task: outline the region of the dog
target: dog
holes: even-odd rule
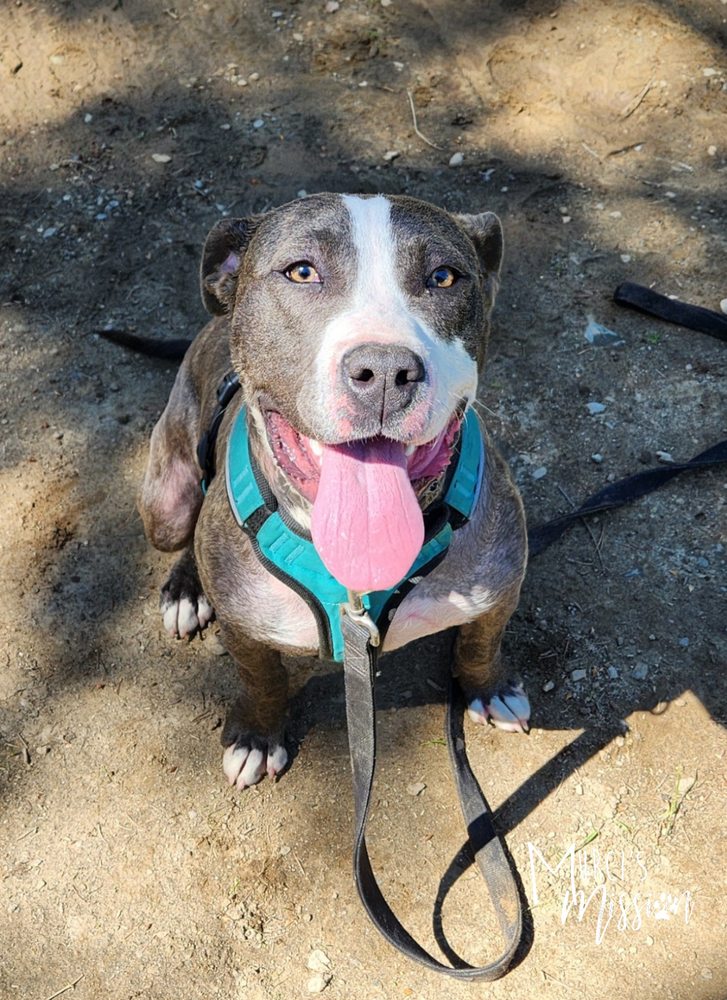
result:
[[[164,625],[173,636],[188,636],[217,616],[222,641],[238,666],[243,691],[223,728],[223,770],[240,790],[284,771],[289,757],[284,743],[289,684],[280,654],[331,655],[320,616],[294,581],[262,555],[262,544],[232,500],[239,478],[265,498],[264,523],[273,509],[287,539],[308,547],[334,585],[361,596],[396,591],[399,605],[386,621],[380,650],[385,653],[427,634],[459,627],[452,664],[473,720],[513,731],[526,731],[530,710],[522,685],[508,677],[499,654],[503,631],[517,604],[528,554],[522,502],[507,468],[472,411],[487,346],[490,314],[498,286],[503,248],[502,226],[494,214],[456,215],[406,196],[315,194],[251,218],[221,220],[206,238],[201,265],[202,302],[213,317],[187,350],[163,414],[154,429],[138,504],[149,542],[164,552],[182,551],[160,593]],[[422,579],[410,573],[428,537],[437,533],[448,477],[461,449],[466,427],[477,436],[477,478],[466,519],[447,536],[434,566]],[[213,420],[219,427],[208,448],[216,474],[202,487],[198,444]],[[218,407],[218,386],[231,371],[241,386],[226,408]],[[253,467],[230,473],[229,465],[242,449]],[[409,577],[417,586],[403,594],[399,584]]]

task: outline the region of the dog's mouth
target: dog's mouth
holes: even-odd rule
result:
[[[311,533],[314,544],[325,565],[335,578],[348,588],[362,593],[391,588],[405,578],[421,549],[424,539],[422,504],[442,478],[451,460],[463,417],[461,409],[455,412],[444,429],[431,441],[415,446],[381,436],[341,444],[327,445],[301,434],[277,410],[265,410],[264,417],[268,440],[278,468],[301,495],[312,504]]]

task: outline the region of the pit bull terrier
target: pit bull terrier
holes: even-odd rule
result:
[[[523,508],[506,466],[471,410],[486,352],[490,314],[498,284],[503,242],[500,222],[494,214],[456,215],[408,197],[318,194],[251,218],[219,221],[206,239],[201,268],[202,298],[213,318],[187,351],[164,412],[154,430],[138,503],[148,540],[162,552],[182,551],[162,589],[161,609],[166,630],[183,638],[217,617],[223,643],[238,665],[243,696],[227,718],[222,737],[224,773],[240,790],[281,772],[288,762],[284,736],[288,691],[281,654],[331,655],[330,623],[274,558],[275,539],[266,559],[252,521],[267,523],[272,511],[293,557],[304,548],[328,583],[363,596],[396,591],[402,581],[415,582],[382,627],[382,653],[432,633],[459,625],[453,667],[475,721],[514,731],[526,730],[530,709],[523,688],[505,674],[500,655],[501,636],[518,600],[527,554]],[[476,436],[476,467],[467,516],[453,533],[441,520],[454,465],[460,461],[465,433]],[[216,412],[221,421],[212,454],[217,473],[202,493],[197,445]],[[439,558],[424,578],[411,574],[432,535],[441,540]],[[217,388],[230,370],[237,374],[241,388],[224,412],[217,410]],[[239,512],[250,489],[264,501],[253,517]]]

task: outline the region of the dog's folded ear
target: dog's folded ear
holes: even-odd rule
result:
[[[458,214],[453,217],[471,239],[475,247],[481,267],[486,278],[496,283],[499,277],[503,254],[503,236],[502,227],[499,219],[494,213],[486,212],[477,215],[463,214]]]
[[[241,261],[256,230],[262,217],[257,215],[242,219],[224,219],[217,223],[207,236],[203,252],[200,275],[201,291],[203,303],[208,312],[219,316],[228,312],[234,299]]]

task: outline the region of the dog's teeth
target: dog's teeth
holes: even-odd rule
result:
[[[409,444],[405,449],[405,456],[409,457],[413,454],[417,447],[413,444]]]
[[[322,444],[318,441],[314,439],[309,439],[309,446],[314,455],[321,457],[323,453],[323,448]]]

